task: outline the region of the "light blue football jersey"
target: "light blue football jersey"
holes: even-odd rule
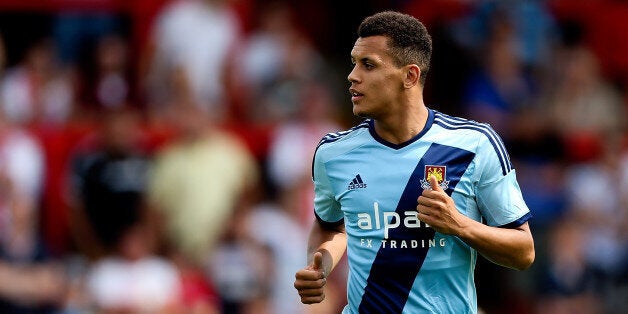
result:
[[[318,145],[313,162],[313,178],[315,186],[315,214],[320,223],[332,225],[344,223],[348,238],[347,250],[349,273],[347,292],[348,302],[342,313],[477,313],[477,300],[474,279],[476,252],[457,237],[438,233],[417,218],[417,199],[425,188],[429,188],[428,177],[434,174],[441,186],[454,200],[459,211],[470,218],[492,226],[507,227],[519,226],[529,219],[530,213],[524,201],[512,166],[502,140],[489,125],[447,115],[430,109],[425,129],[408,142],[398,145],[386,142],[375,133],[372,120],[367,120],[347,131],[327,134]]]

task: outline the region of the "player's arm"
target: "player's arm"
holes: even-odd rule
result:
[[[324,162],[325,158],[318,145],[313,159],[312,170],[315,194],[314,203],[314,212],[316,217],[309,235],[307,251],[307,266],[297,272],[294,285],[300,295],[302,303],[309,304],[318,303],[324,300],[324,286],[326,282],[326,278],[338,263],[346,249],[347,241],[342,210],[340,205],[336,199],[332,184],[328,176]]]
[[[435,177],[430,177],[431,190],[425,190],[418,200],[418,218],[429,225],[438,232],[457,236],[485,257],[495,263],[510,268],[521,270],[528,268],[534,260],[535,254],[533,239],[527,222],[513,228],[504,228],[489,226],[474,220],[460,213],[457,209],[452,198],[439,186]]]
[[[467,218],[467,223],[462,225],[458,232],[458,237],[475,249],[486,258],[497,264],[514,269],[521,270],[528,268],[533,262],[535,258],[535,252],[534,245],[528,222],[514,228],[503,228],[488,226]]]
[[[325,277],[328,276],[338,263],[346,250],[347,242],[347,238],[344,226],[344,223],[334,226],[324,225],[317,221],[313,225],[308,242],[308,264],[312,264],[314,255],[317,251],[322,254],[322,264]]]
[[[324,287],[326,283],[326,278],[339,262],[343,255],[346,249],[347,241],[344,224],[339,224],[335,226],[326,225],[317,220],[314,223],[309,236],[307,254],[308,261],[307,266],[296,273],[294,286],[298,290],[302,303],[307,304],[318,303],[324,300]]]

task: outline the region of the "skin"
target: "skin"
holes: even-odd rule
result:
[[[351,60],[355,66],[348,76],[354,115],[371,118],[375,121],[375,130],[380,137],[394,144],[406,142],[423,130],[427,121],[428,111],[423,101],[423,87],[419,80],[421,69],[415,64],[397,67],[389,51],[387,38],[383,36],[373,36],[357,39],[351,53]],[[457,236],[494,263],[507,267],[520,270],[528,268],[533,262],[535,254],[532,236],[527,222],[516,228],[510,229],[487,226],[463,215],[458,211],[452,198],[445,193],[437,183],[436,178],[430,177],[431,189],[426,189],[418,199],[418,218],[429,225],[438,232]],[[325,229],[315,222],[310,234],[308,249],[308,265],[296,273],[294,286],[298,291],[302,302],[306,304],[318,303],[325,299],[324,290],[327,276],[334,268],[346,250],[347,237],[343,225],[333,229]]]

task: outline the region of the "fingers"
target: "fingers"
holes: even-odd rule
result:
[[[320,289],[304,290],[300,290],[299,293],[301,300],[302,304],[311,304],[318,303],[322,302],[325,298],[325,295],[322,288]]]
[[[439,216],[439,215],[438,211],[434,210],[433,208],[421,205],[417,206],[417,213],[418,211],[417,218],[420,220],[428,224],[434,219]]]
[[[443,190],[439,184],[438,185],[438,180],[435,175],[431,175],[429,179],[430,185],[432,190],[435,191],[443,191]]]
[[[307,267],[298,271],[295,276],[294,286],[297,290],[301,298],[301,303],[308,304],[318,303],[324,300],[325,296],[323,290],[326,283],[325,274],[323,268],[323,256],[321,252],[315,252],[312,261]]]
[[[432,212],[436,210],[445,208],[447,204],[447,200],[448,196],[441,187],[438,183],[438,179],[433,175],[429,176],[429,181],[431,189],[427,189],[423,190],[422,194],[418,197],[417,202],[417,211],[424,214],[428,215]]]
[[[445,202],[441,199],[436,197],[421,195],[417,200],[417,209],[422,209],[419,207],[424,207],[423,209],[425,210],[431,208],[438,208],[444,206]]]
[[[303,269],[296,273],[296,278],[294,285],[298,292],[302,303],[307,304],[319,303],[325,299],[324,288],[326,280],[323,276],[322,272],[307,269]]]
[[[434,199],[443,198],[447,196],[447,195],[440,185],[439,186],[438,181],[435,176],[431,175],[429,179],[430,188],[427,188],[422,191],[421,197],[419,197],[419,199],[422,197],[427,198]]]
[[[323,257],[321,252],[315,252],[313,256],[313,269],[316,270],[323,270]]]
[[[294,286],[298,291],[319,290],[321,289],[325,286],[326,282],[326,278],[314,280],[305,280],[297,278],[297,280],[295,280]]]

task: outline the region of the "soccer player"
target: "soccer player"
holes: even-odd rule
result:
[[[477,313],[477,300],[474,279],[474,268],[478,252],[494,263],[518,270],[526,269],[532,264],[535,254],[532,236],[528,224],[530,213],[522,197],[513,168],[501,139],[489,125],[447,115],[427,107],[423,101],[423,91],[432,51],[431,38],[423,24],[411,15],[386,10],[366,18],[358,28],[358,36],[351,53],[353,69],[348,76],[354,115],[366,118],[364,122],[347,131],[325,135],[318,145],[313,160],[314,199],[316,221],[311,231],[308,247],[308,265],[296,273],[295,286],[303,303],[310,304],[323,301],[326,279],[346,250],[349,269],[347,290],[348,302],[342,313]]]

